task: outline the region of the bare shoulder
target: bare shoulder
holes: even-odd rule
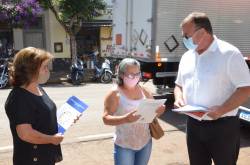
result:
[[[119,92],[118,88],[112,88],[106,96],[105,100],[106,104],[107,102],[110,103],[118,103],[119,101]]]
[[[119,99],[120,101],[119,97],[120,98],[118,89],[111,89],[107,95],[104,101],[104,110],[105,114],[112,114],[116,111],[119,104]]]
[[[141,88],[144,94],[147,98],[153,98],[153,96],[150,90],[147,88],[143,86],[141,86]]]

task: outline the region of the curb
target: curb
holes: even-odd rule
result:
[[[74,138],[73,140],[64,142],[60,145],[65,145],[75,143],[87,142],[96,141],[111,139],[113,138],[113,133],[102,133],[104,134],[89,135],[81,137]],[[5,153],[14,151],[13,150],[13,145],[9,145],[9,146],[0,147],[0,153]]]
[[[104,133],[102,134],[88,135],[80,137],[74,138],[73,140],[67,141],[62,143],[61,145],[65,145],[75,143],[87,142],[98,141],[110,139],[114,138],[113,137],[114,133]],[[13,151],[13,147],[11,144],[10,146],[0,147],[0,153],[5,153]],[[168,133],[172,132],[179,131],[179,129],[172,129],[166,130],[165,128],[164,132],[170,132]]]

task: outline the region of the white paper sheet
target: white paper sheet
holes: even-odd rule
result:
[[[200,106],[194,105],[186,105],[184,106],[176,109],[172,109],[172,111],[184,114],[196,119],[200,121],[203,120],[212,120],[208,115],[207,117],[208,109],[208,108]]]
[[[155,112],[159,106],[164,104],[166,100],[167,99],[156,99],[158,100],[152,99],[145,99],[143,100],[142,100],[137,109],[137,113],[135,114],[141,115],[140,119],[138,120],[137,121],[137,122],[142,123],[151,123],[156,116],[158,114]]]
[[[207,111],[207,108],[205,107],[193,105],[185,105],[185,106],[175,109],[171,110],[177,112],[190,112],[201,111],[205,111],[203,112]]]

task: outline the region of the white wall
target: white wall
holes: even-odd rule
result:
[[[55,57],[56,58],[71,58],[70,51],[70,46],[69,37],[66,33],[64,29],[59,23],[52,12],[48,10],[44,12],[44,29],[45,33],[46,45],[45,46],[47,51],[51,52]],[[23,48],[24,46],[23,34],[23,30],[18,28],[13,30],[14,46],[15,50],[19,50]],[[63,45],[63,52],[59,53],[54,52],[54,43],[57,42],[61,42]]]
[[[64,29],[59,23],[56,19],[54,15],[51,11],[48,11],[46,15],[45,14],[46,20],[45,18],[46,40],[47,46],[50,50],[55,56],[55,58],[69,58],[71,57],[70,52],[70,46],[69,35],[67,34],[66,33]],[[54,52],[54,43],[57,42],[61,42],[63,45],[63,52],[59,53]]]

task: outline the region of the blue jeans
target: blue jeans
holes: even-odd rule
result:
[[[115,165],[147,165],[147,164],[149,160],[152,148],[152,139],[150,139],[150,140],[142,149],[138,150],[134,150],[126,148],[121,147],[115,144],[114,147],[114,161]]]

